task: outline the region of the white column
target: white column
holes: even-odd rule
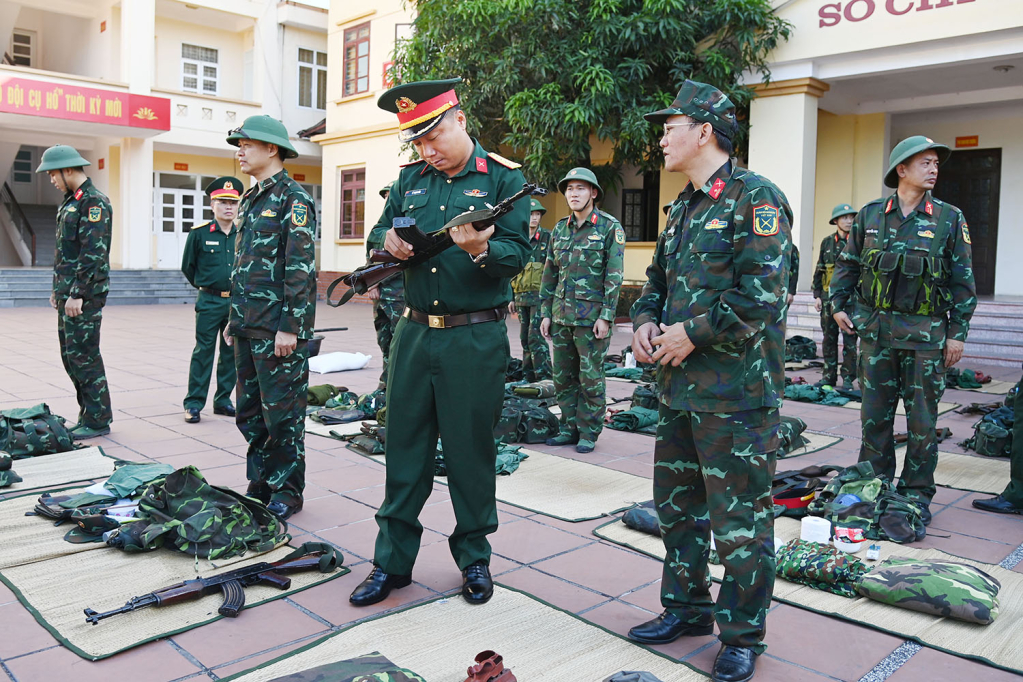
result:
[[[127,0],[121,3],[121,31],[120,52],[121,80],[128,83],[130,92],[149,95],[153,83],[155,67],[155,0]]]
[[[20,2],[4,2],[0,4],[0,38],[5,46],[10,43],[12,34],[17,22],[22,6]]]
[[[278,119],[282,118],[283,81],[282,58],[283,28],[278,24],[277,9],[277,0],[266,0],[263,11],[256,21],[254,29],[253,64],[253,91],[254,99],[262,104],[262,113]]]
[[[793,211],[793,240],[800,252],[799,290],[809,290],[813,264],[813,229],[817,143],[817,112],[819,96],[828,89],[827,85],[813,78],[781,81],[756,88],[758,95],[751,103],[749,148],[749,168],[769,179],[784,192]]]

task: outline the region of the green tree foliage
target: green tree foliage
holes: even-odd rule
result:
[[[771,0],[418,0],[414,37],[396,47],[396,70],[401,82],[461,76],[466,83],[458,89],[473,132],[487,148],[507,147],[521,158],[530,177],[551,187],[571,166],[590,165],[591,133],[613,145],[611,165],[594,169],[603,183],[617,184],[620,170],[626,164],[653,171],[662,167],[658,129],[644,120],[642,114],[668,106],[685,78],[711,83],[725,91],[737,106],[742,127],[737,149],[744,150],[750,92],[737,83],[746,69],[767,78],[765,56],[791,33],[791,26],[773,14]]]

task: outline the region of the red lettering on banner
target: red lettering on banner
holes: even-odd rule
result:
[[[158,130],[170,130],[170,102],[168,98],[156,97],[26,79],[0,76],[0,113],[9,113]]]
[[[841,3],[824,4],[819,11],[820,22],[818,27],[828,27],[837,25],[841,20]]]
[[[900,16],[907,13],[912,10],[913,4],[911,0],[906,8],[900,11],[896,9],[895,4],[895,0],[886,0],[885,8],[888,13],[894,16]]]
[[[868,18],[874,13],[875,7],[874,0],[851,0],[846,6],[843,12],[845,19],[851,22],[857,22],[862,21]],[[864,4],[866,8],[857,11],[863,11],[863,15],[857,16],[853,13],[853,7],[860,3]]]
[[[880,4],[881,0],[850,0],[846,2],[833,2],[822,5],[818,12],[819,21],[818,28],[838,26],[843,20],[854,23],[861,22],[871,17]],[[902,16],[914,10],[918,12],[946,8],[974,2],[977,0],[884,0],[883,6],[886,14],[893,16]]]

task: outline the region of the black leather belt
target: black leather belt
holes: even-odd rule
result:
[[[199,287],[199,291],[223,298],[229,298],[231,295],[230,291],[222,291],[214,289],[207,287]]]
[[[436,315],[424,313],[406,306],[403,312],[403,316],[415,322],[427,325],[432,328],[440,329],[501,320],[506,317],[507,309],[503,307],[471,312],[462,314],[444,315]]]

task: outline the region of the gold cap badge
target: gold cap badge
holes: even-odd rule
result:
[[[413,110],[417,105],[414,101],[407,97],[404,96],[399,98],[395,102],[397,108],[400,113],[406,113]]]

